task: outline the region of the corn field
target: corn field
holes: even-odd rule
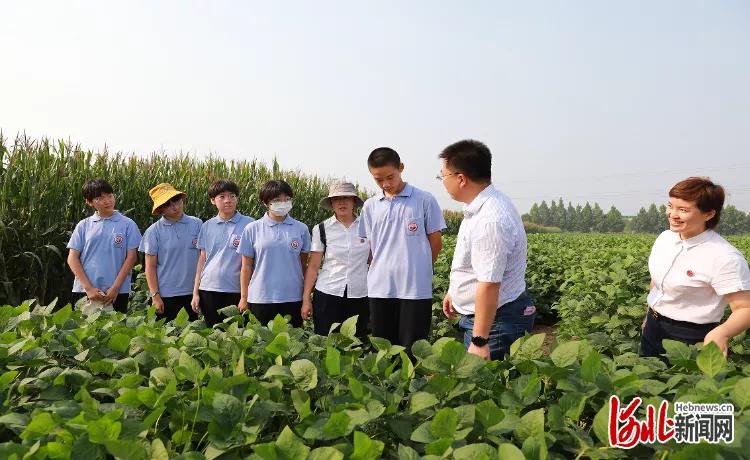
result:
[[[228,178],[237,182],[240,188],[239,211],[255,218],[262,216],[263,208],[258,198],[258,189],[263,182],[272,179],[284,179],[290,184],[295,194],[292,216],[311,226],[329,216],[330,212],[319,208],[318,201],[327,194],[328,179],[305,174],[292,170],[281,170],[276,161],[270,166],[256,160],[228,161],[218,158],[199,159],[185,155],[174,157],[155,155],[144,157],[86,150],[69,142],[31,139],[21,135],[11,144],[0,134],[0,188],[2,195],[0,202],[0,304],[16,305],[25,299],[34,298],[47,302],[56,297],[66,301],[72,284],[72,276],[65,263],[67,242],[76,223],[92,213],[81,195],[81,187],[87,179],[102,178],[111,183],[115,191],[118,209],[137,223],[142,233],[155,219],[150,213],[152,203],[147,191],[159,182],[169,182],[188,195],[184,212],[205,220],[217,214],[207,195],[207,187],[216,179]]]

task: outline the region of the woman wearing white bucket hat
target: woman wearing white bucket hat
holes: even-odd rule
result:
[[[367,240],[358,235],[359,219],[353,210],[363,205],[362,199],[358,196],[356,188],[352,183],[340,181],[331,184],[328,196],[321,200],[320,206],[333,211],[334,215],[319,224],[313,228],[310,260],[306,271],[301,315],[305,319],[313,319],[315,333],[322,335],[327,335],[333,323],[340,323],[353,316],[358,315],[357,328],[357,335],[363,338],[368,332],[369,310],[367,294],[367,275],[369,251]]]

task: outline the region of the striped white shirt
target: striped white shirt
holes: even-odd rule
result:
[[[461,314],[474,314],[476,293],[479,282],[501,282],[498,307],[516,299],[526,290],[525,275],[527,263],[527,238],[521,217],[509,198],[490,184],[470,203],[464,207],[464,217],[460,226],[451,268],[449,291],[454,308]]]

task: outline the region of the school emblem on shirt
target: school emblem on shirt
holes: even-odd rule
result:
[[[293,239],[290,244],[292,249],[297,250],[300,246],[300,241],[296,239]]]
[[[412,233],[416,233],[418,226],[416,222],[414,221],[409,221],[407,227],[408,231]]]
[[[115,234],[113,240],[113,244],[117,247],[121,247],[124,240],[122,235],[120,234]]]
[[[232,242],[232,244],[234,248],[238,248],[240,243],[240,239],[238,238],[234,238]]]
[[[695,273],[691,270],[687,270],[686,274],[687,274],[688,277],[694,277]]]
[[[192,239],[192,245],[193,247],[197,247],[198,242],[198,238],[196,237]]]

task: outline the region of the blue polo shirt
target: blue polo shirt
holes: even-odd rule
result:
[[[158,289],[161,297],[171,297],[192,294],[194,285],[199,251],[197,247],[200,230],[202,223],[198,218],[184,214],[179,221],[173,222],[163,217],[149,227],[145,232],[139,250],[148,255],[157,256],[157,267]]]
[[[432,299],[432,280],[433,274],[432,253],[427,235],[445,229],[446,225],[442,212],[434,196],[427,192],[407,184],[397,196],[390,199],[381,193],[370,198],[364,204],[359,225],[359,235],[369,239],[373,258],[368,273],[368,296],[373,298],[422,299]]]
[[[309,253],[311,242],[309,230],[305,224],[287,216],[283,222],[276,222],[266,214],[262,218],[247,225],[243,232],[237,253],[254,259],[254,268],[248,289],[248,302],[258,304],[293,302],[302,301],[303,275],[300,260],[300,253]]]
[[[102,218],[97,213],[79,222],[76,226],[66,247],[80,252],[80,261],[86,274],[94,288],[106,292],[112,285],[127,256],[128,250],[137,249],[141,241],[141,233],[133,220],[123,215],[119,211],[115,211],[109,218]],[[119,289],[119,294],[127,294],[131,291],[132,270]],[[77,277],[73,284],[72,292],[86,292]]]
[[[206,260],[201,274],[199,288],[206,291],[233,293],[240,293],[240,282],[241,256],[237,252],[244,227],[255,220],[250,217],[243,215],[237,211],[231,218],[226,221],[217,216],[208,220],[202,225],[198,239],[198,249],[206,251]]]

